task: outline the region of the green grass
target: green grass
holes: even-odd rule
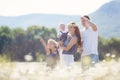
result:
[[[11,62],[11,60],[9,56],[7,55],[0,55],[0,62]]]

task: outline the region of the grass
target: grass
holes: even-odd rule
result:
[[[80,63],[75,63],[73,67],[66,67],[59,65],[61,66],[57,66],[54,70],[48,70],[48,68],[47,68],[45,63],[43,62],[4,62],[0,63],[0,80],[120,80],[120,60],[117,62],[113,60],[112,60],[108,62],[103,61],[98,64],[93,68],[91,68],[83,72],[82,71]]]

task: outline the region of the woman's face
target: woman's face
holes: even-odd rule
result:
[[[68,25],[68,30],[72,35],[75,31],[75,29],[72,25]]]
[[[54,46],[53,42],[48,42],[47,46],[49,50],[50,49],[54,49],[55,48],[55,44]]]

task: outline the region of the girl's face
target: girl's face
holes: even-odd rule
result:
[[[72,35],[75,31],[75,29],[72,25],[68,25],[68,30]]]
[[[54,43],[52,42],[48,42],[47,46],[49,50],[50,49],[54,49],[55,47]]]

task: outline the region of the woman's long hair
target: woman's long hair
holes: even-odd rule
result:
[[[79,26],[74,26],[75,30],[75,33],[78,39],[78,43],[77,41],[78,45],[79,48],[81,45],[81,38],[80,31],[78,27]]]
[[[81,36],[80,31],[78,27],[75,23],[71,23],[72,25],[75,29],[75,33],[78,39],[78,42],[77,43],[79,48],[82,44],[81,40]]]

